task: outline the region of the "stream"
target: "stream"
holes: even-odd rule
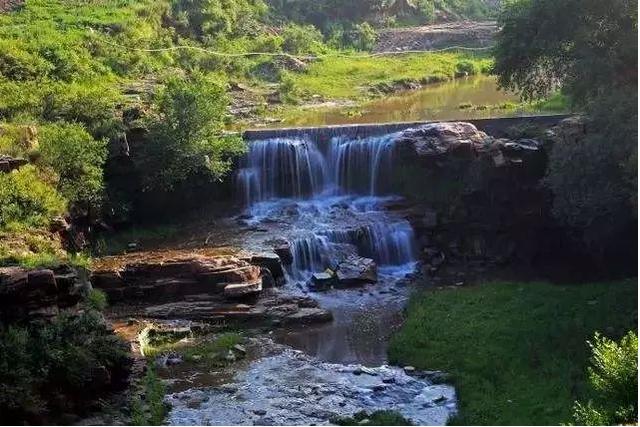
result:
[[[177,425],[329,425],[336,416],[351,416],[359,411],[396,410],[415,424],[444,425],[457,408],[454,387],[434,383],[429,374],[387,365],[387,347],[391,333],[402,323],[402,312],[413,286],[410,279],[416,268],[416,246],[411,225],[404,218],[385,207],[398,201],[388,184],[388,175],[393,165],[394,134],[351,140],[338,135],[322,143],[302,134],[296,137],[253,141],[236,178],[238,195],[246,206],[242,221],[256,231],[242,236],[242,245],[253,250],[282,242],[290,244],[293,260],[287,268],[287,283],[278,292],[296,295],[309,295],[334,314],[334,321],[327,324],[294,329],[280,329],[254,343],[262,352],[250,358],[242,368],[226,377],[222,385],[192,387],[172,393],[166,399],[173,405],[167,422]],[[327,270],[360,271],[364,264],[368,276],[377,273],[377,283],[355,286],[341,286],[322,291],[313,286],[314,276]],[[344,279],[344,284],[362,280],[362,273]]]

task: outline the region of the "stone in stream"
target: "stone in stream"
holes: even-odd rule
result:
[[[338,266],[336,276],[338,285],[345,287],[376,283],[378,279],[376,263],[372,259],[356,256],[350,256],[341,262]]]
[[[317,291],[321,291],[330,289],[333,285],[335,281],[335,277],[331,274],[326,272],[316,273],[312,276],[310,284],[312,290]]]

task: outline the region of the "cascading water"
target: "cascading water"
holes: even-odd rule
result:
[[[252,142],[242,167],[237,174],[238,195],[246,205],[254,223],[288,221],[287,238],[292,249],[293,262],[289,269],[290,278],[297,281],[306,281],[313,273],[335,268],[342,258],[354,254],[373,259],[382,268],[412,265],[414,258],[414,235],[410,224],[403,219],[384,212],[384,203],[390,200],[390,177],[392,173],[395,133],[383,136],[352,139],[336,136],[322,146],[308,137],[278,138]]]

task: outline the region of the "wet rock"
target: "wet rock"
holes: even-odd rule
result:
[[[356,256],[350,256],[338,264],[336,275],[337,285],[345,287],[376,283],[378,279],[376,263],[372,259]]]
[[[239,344],[237,344],[233,346],[233,349],[238,352],[244,355],[248,352],[247,351],[245,347]]]
[[[261,253],[252,257],[250,263],[268,269],[273,277],[275,281],[276,285],[280,286],[285,283],[285,275],[281,260],[279,256],[275,253]]]
[[[312,290],[317,291],[322,291],[330,289],[333,285],[335,281],[335,277],[331,274],[324,272],[322,273],[316,273],[312,276],[310,285],[311,285]]]
[[[412,366],[405,366],[403,369],[405,373],[410,374],[412,374],[416,372],[416,368]]]
[[[259,416],[263,416],[267,414],[267,411],[263,409],[257,409],[253,411],[253,413]]]
[[[293,256],[290,245],[287,243],[278,246],[274,248],[274,252],[278,255],[283,265],[291,265],[293,262]]]

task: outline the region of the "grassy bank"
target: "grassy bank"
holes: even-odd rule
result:
[[[475,425],[530,425],[570,423],[574,401],[585,394],[586,370],[589,349],[586,343],[598,331],[617,339],[627,331],[637,329],[637,279],[617,282],[564,286],[541,283],[498,283],[455,290],[428,292],[415,296],[408,310],[408,319],[401,331],[393,338],[390,348],[390,358],[393,363],[415,366],[422,369],[438,369],[451,373],[459,395],[460,414],[452,423]]]
[[[305,73],[292,73],[288,75],[292,82],[294,89],[304,96],[317,95],[327,99],[344,99],[360,101],[371,97],[370,89],[382,84],[391,84],[412,81],[419,83],[446,81],[453,79],[457,74],[464,73],[471,75],[485,73],[490,69],[491,61],[490,57],[458,53],[425,53],[382,57],[329,57],[312,63]]]

